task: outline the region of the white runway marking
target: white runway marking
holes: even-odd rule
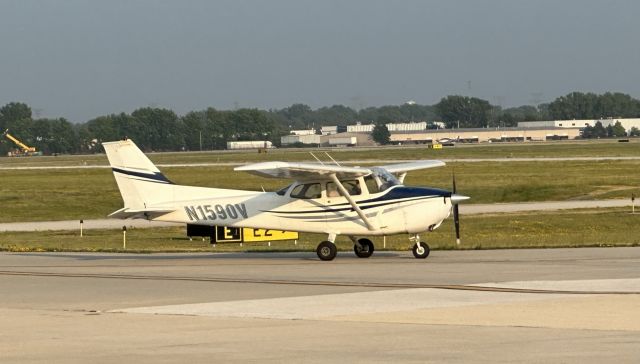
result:
[[[613,279],[591,280],[572,280],[550,281],[521,281],[479,284],[471,284],[470,286],[523,289],[544,290],[572,291],[596,292],[603,292],[607,291],[620,292],[640,292],[640,278],[634,278],[630,279]]]
[[[588,294],[589,291],[639,292],[640,278],[631,279],[515,282],[476,284],[482,286],[545,289],[576,291],[586,291],[582,294],[520,293],[437,289],[409,289],[250,300],[144,307],[117,310],[109,312],[141,314],[200,316],[222,318],[237,318],[338,321],[417,324],[430,325],[497,326],[539,327],[572,329],[640,331],[640,318],[637,308],[640,303],[640,294]]]
[[[514,302],[527,302],[567,297],[571,295],[553,294],[531,294],[492,292],[448,290],[425,288],[413,289],[393,290],[310,296],[203,303],[133,308],[115,311],[117,312],[148,314],[184,315],[219,317],[250,318],[281,319],[325,319],[337,316],[382,313],[438,308],[443,308]]]

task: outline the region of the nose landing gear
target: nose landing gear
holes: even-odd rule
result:
[[[430,249],[427,243],[423,242],[419,242],[415,243],[412,249],[413,254],[415,258],[420,259],[424,259],[428,257],[430,252]]]
[[[430,248],[428,244],[425,242],[421,242],[418,234],[414,234],[416,235],[410,236],[410,241],[415,241],[415,243],[412,248],[412,252],[415,258],[420,259],[424,259],[428,257],[430,252]]]

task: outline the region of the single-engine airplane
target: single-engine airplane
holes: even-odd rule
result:
[[[428,244],[420,241],[419,233],[435,230],[453,211],[457,239],[459,239],[458,203],[469,198],[455,193],[455,178],[452,192],[435,188],[403,186],[403,180],[409,171],[444,166],[444,162],[433,160],[418,161],[375,167],[353,167],[312,163],[266,162],[236,167],[235,171],[242,171],[265,177],[289,178],[295,181],[276,192],[264,192],[187,186],[171,183],[130,139],[103,143],[125,206],[108,216],[114,218],[143,218],[149,220],[204,225],[256,228],[327,234],[327,240],[319,243],[315,252],[321,260],[333,260],[338,252],[334,242],[337,235],[346,235],[353,241],[355,254],[362,258],[369,258],[374,252],[373,242],[365,237],[408,233],[413,243],[413,255],[417,258],[426,258],[430,252]]]

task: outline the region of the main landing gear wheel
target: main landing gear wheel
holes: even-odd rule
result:
[[[420,259],[424,259],[428,257],[430,252],[430,249],[427,243],[423,242],[420,242],[413,245],[412,251],[415,258]]]
[[[316,252],[320,260],[327,261],[333,260],[336,257],[337,253],[337,249],[334,243],[333,243],[329,241],[322,241],[317,247]]]
[[[356,255],[360,258],[368,258],[373,254],[374,250],[374,246],[371,240],[364,238],[360,238],[362,239],[358,239],[359,246],[358,244],[354,244],[354,251]]]

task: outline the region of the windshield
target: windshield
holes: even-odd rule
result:
[[[291,186],[293,184],[290,184],[285,187],[280,189],[281,190],[276,191],[277,194],[283,196],[285,195],[288,190]]]
[[[375,181],[378,187],[379,192],[385,191],[387,189],[393,186],[401,184],[395,176],[384,169],[376,167],[371,169],[374,171],[371,175]]]

